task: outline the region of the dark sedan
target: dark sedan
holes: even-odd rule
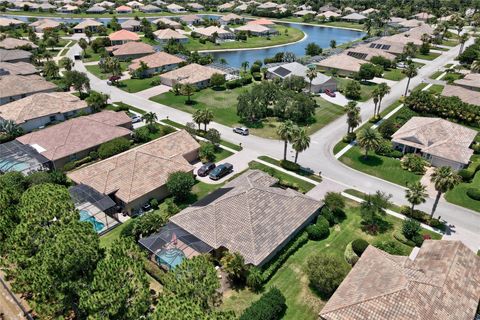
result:
[[[205,163],[198,169],[197,174],[198,176],[203,177],[207,176],[216,166],[215,163]]]
[[[209,177],[210,179],[214,180],[218,180],[230,173],[233,172],[233,165],[229,163],[225,163],[218,166],[210,172]]]

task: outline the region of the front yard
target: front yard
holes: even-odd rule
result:
[[[118,87],[123,90],[130,93],[134,93],[148,89],[160,83],[160,78],[157,76],[148,78],[140,79],[129,79],[121,81],[119,83]]]
[[[401,71],[403,70],[399,69],[395,68],[397,69],[391,69],[387,71],[384,72],[383,77],[384,78],[388,80],[397,81],[399,81],[405,78],[407,76]]]
[[[435,59],[441,55],[440,53],[433,52],[429,52],[431,53],[425,55],[420,53],[418,53],[415,57],[415,58],[424,60],[428,60],[430,61]]]
[[[480,169],[474,177],[471,182],[467,183],[461,183],[452,190],[446,193],[445,197],[447,201],[458,205],[475,211],[480,212],[480,201],[473,199],[467,195],[467,190],[471,188],[475,188],[480,190]],[[471,160],[474,164],[480,162],[480,155],[474,155]]]
[[[368,100],[372,97],[372,93],[375,88],[378,85],[372,82],[365,81],[361,82],[360,81],[361,90],[360,99],[357,100],[363,102]],[[334,78],[337,82],[338,90],[343,93],[347,84],[351,81],[355,81],[350,79],[339,77],[338,76]]]

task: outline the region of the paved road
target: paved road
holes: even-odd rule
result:
[[[344,165],[333,157],[333,147],[343,136],[346,131],[346,116],[342,116],[313,135],[310,148],[299,156],[299,162],[304,166],[322,172],[322,176],[343,186],[358,189],[367,193],[372,193],[379,190],[392,194],[392,200],[398,204],[406,204],[404,197],[405,189],[400,186],[354,170]],[[192,122],[191,115],[173,108],[127,93],[115,87],[109,86],[103,81],[88,73],[92,89],[109,94],[113,101],[122,101],[148,111],[157,112],[159,119],[169,118],[180,123]],[[480,239],[471,239],[473,234],[480,235],[480,215],[470,210],[456,206],[442,201],[437,210],[437,214],[456,227],[457,235],[468,238],[471,247],[480,248]],[[278,158],[282,158],[283,148],[283,141],[271,140],[253,136],[244,137],[233,133],[231,128],[217,123],[213,123],[209,126],[220,131],[224,139],[237,143],[241,143],[244,149],[252,151],[252,159],[258,154],[263,154]],[[458,53],[458,47],[454,47],[433,61],[428,62],[411,81],[409,88],[413,88],[426,80],[433,73],[447,63],[451,62]],[[403,79],[391,87],[391,93],[385,97],[382,103],[382,109],[397,101],[404,93],[407,80]],[[373,100],[359,104],[363,121],[366,122],[373,115]],[[418,208],[429,211],[433,203],[433,199],[429,198],[427,203]],[[75,44],[67,55],[73,58],[74,53],[81,50],[79,46]],[[77,61],[74,68],[80,71],[87,72],[82,63]],[[288,156],[293,159],[292,151]],[[467,46],[473,41],[471,40],[465,45]]]

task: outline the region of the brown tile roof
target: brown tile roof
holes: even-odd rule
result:
[[[260,33],[272,31],[271,30],[270,28],[263,25],[251,24],[247,24],[242,26],[241,26],[234,29],[236,31],[245,31],[256,32]]]
[[[358,72],[362,64],[366,63],[366,61],[354,58],[346,54],[342,53],[341,54],[333,55],[325,59],[320,61],[316,64],[322,67],[325,67],[352,72]]]
[[[32,53],[28,51],[17,49],[11,50],[1,49],[0,47],[0,62],[7,62],[11,61],[29,59],[32,55]]]
[[[74,25],[74,29],[83,29],[87,27],[96,26],[103,26],[103,24],[102,23],[92,19],[86,19],[82,21],[75,26]]]
[[[463,102],[480,106],[480,92],[464,88],[465,87],[450,85],[446,85],[443,89],[442,94],[444,96],[456,96],[462,100]]]
[[[220,20],[229,22],[231,21],[240,20],[244,19],[244,18],[238,15],[233,13],[230,13],[228,14],[221,17],[220,16]]]
[[[39,47],[32,42],[28,40],[12,38],[6,38],[0,41],[0,48],[9,49],[14,49],[22,47],[29,47],[33,49],[37,48]]]
[[[480,89],[480,73],[467,73],[463,79],[461,79],[455,80],[454,83],[458,85],[470,87]],[[479,102],[480,104],[480,99]]]
[[[132,10],[133,9],[128,6],[122,5],[118,7],[115,10],[118,12],[123,12],[121,11],[127,12],[131,12]]]
[[[128,42],[121,45],[110,47],[107,48],[108,51],[113,51],[113,55],[116,56],[134,55],[139,54],[150,54],[155,52],[154,48],[150,45],[145,43],[139,42]]]
[[[122,29],[115,32],[114,32],[108,36],[111,42],[112,41],[136,41],[140,40],[140,39],[139,35],[134,32],[129,31],[124,29]]]
[[[208,67],[193,63],[177,69],[168,72],[161,75],[161,78],[170,79],[174,80],[176,82],[184,84],[188,83],[195,84],[207,80],[211,78],[213,74],[225,74],[220,70]]]
[[[441,320],[445,319],[460,320],[470,320],[474,319],[480,296],[480,258],[459,241],[433,240],[426,240],[415,259],[411,260],[407,257],[392,256],[370,245],[319,314],[323,320],[371,320],[380,319],[415,320]]]
[[[174,172],[179,171],[189,172],[193,170],[193,166],[184,158],[185,154],[198,150],[199,144],[187,132],[182,130],[162,137],[115,156],[74,171],[67,175],[78,184],[82,183],[90,186],[100,192],[108,195],[115,192],[115,196],[124,202],[129,203],[165,185],[169,175]]]
[[[179,22],[166,18],[160,18],[153,21],[151,22],[155,24],[162,23],[169,26],[176,28],[176,27],[180,28],[182,26]]]
[[[468,165],[469,160],[473,153],[473,150],[469,148],[477,133],[475,130],[448,121],[440,118],[420,117],[413,117],[392,135],[392,141],[420,149],[422,152]]]
[[[219,35],[232,35],[232,33],[224,29],[220,28],[216,26],[208,26],[210,27],[202,28],[196,28],[194,32],[195,33],[202,35],[206,37],[210,37],[215,33],[217,33]]]
[[[25,23],[21,21],[16,19],[6,18],[0,17],[0,27],[7,27],[11,25],[18,25],[23,24]]]
[[[163,40],[176,39],[188,39],[188,37],[178,32],[171,29],[162,29],[154,32],[156,38]]]
[[[213,193],[207,201],[201,201],[170,218],[170,221],[214,248],[226,247],[230,252],[238,252],[244,257],[246,264],[261,265],[268,258],[321,207],[322,203],[291,189],[282,189],[273,186],[278,180],[261,171],[255,170],[249,170],[220,189]]]
[[[32,132],[16,139],[24,144],[28,144],[37,146],[45,151],[39,152],[44,156],[52,161],[64,158],[79,152],[89,149],[116,138],[129,135],[131,131],[125,128],[110,124],[113,120],[117,116],[123,119],[126,113],[122,112],[116,113],[114,111],[103,114],[104,112],[71,119],[56,125],[51,126],[41,130]],[[106,120],[110,123],[101,122]]]
[[[0,62],[0,70],[2,70],[7,73],[11,75],[29,75],[37,73],[38,71],[35,66],[29,63],[25,62],[18,62],[14,63],[6,62]],[[0,71],[0,74],[2,74],[2,71]]]
[[[140,58],[132,60],[132,62],[129,66],[129,70],[135,70],[139,68],[141,62],[146,63],[148,67],[152,69],[155,68],[159,68],[173,64],[177,64],[186,61],[178,57],[164,52],[157,52],[150,55]]]
[[[258,19],[256,20],[252,20],[248,22],[248,24],[252,24],[267,25],[272,25],[276,24],[272,21],[267,19]]]
[[[355,53],[366,54],[366,58],[361,58],[364,60],[368,60],[368,61],[372,58],[376,56],[381,56],[392,61],[395,59],[395,55],[384,50],[369,47],[369,43],[365,45],[360,45],[353,48],[349,49],[346,50],[347,54],[351,53]]]
[[[42,19],[38,20],[29,24],[29,26],[39,28],[43,30],[44,29],[52,28],[52,29],[57,27],[60,26],[60,23],[54,20],[48,19]]]
[[[50,93],[38,93],[16,101],[0,106],[0,118],[16,121],[15,123],[20,124],[33,119],[51,115],[70,112],[76,110],[80,110],[87,107],[87,103],[79,98],[67,92],[54,92]]]
[[[16,96],[24,94],[28,94],[50,90],[57,88],[55,84],[47,81],[40,76],[36,75],[23,76],[19,75],[6,75],[4,76],[0,76],[0,86],[3,90],[0,90],[0,98]]]

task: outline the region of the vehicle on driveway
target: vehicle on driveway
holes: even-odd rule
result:
[[[107,84],[109,85],[113,85],[114,84],[122,78],[119,76],[112,76],[107,80]]]
[[[328,89],[325,89],[324,92],[325,94],[331,97],[336,97],[336,96],[335,92],[332,91]]]
[[[249,129],[244,127],[235,127],[233,130],[233,132],[246,136],[250,135],[249,134]]]
[[[209,178],[213,180],[218,180],[232,172],[233,172],[233,165],[229,163],[225,163],[218,166],[211,171],[209,175]]]
[[[141,116],[137,115],[132,115],[131,117],[132,123],[138,123],[143,121],[141,120],[143,120]]]
[[[198,176],[203,177],[207,176],[216,166],[215,163],[205,163],[198,169],[197,174]]]

